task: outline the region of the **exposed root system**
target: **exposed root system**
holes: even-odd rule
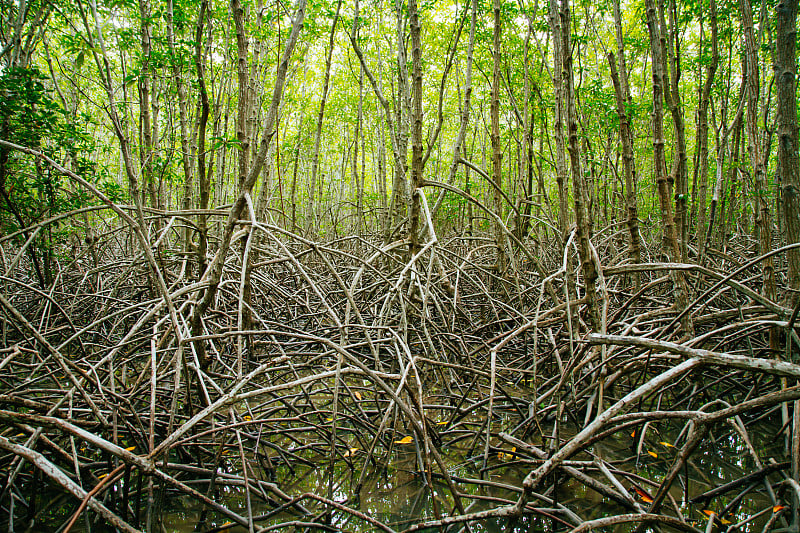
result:
[[[122,531],[153,530],[176,497],[201,510],[190,527],[212,532],[236,524],[255,532],[288,529],[413,531],[436,527],[454,531],[489,519],[578,532],[624,523],[631,528],[695,531],[737,527],[757,531],[789,527],[798,461],[798,380],[796,320],[798,311],[759,294],[760,260],[744,252],[751,242],[708,254],[704,266],[666,263],[622,264],[612,257],[616,236],[608,236],[597,252],[601,331],[588,331],[582,283],[573,246],[538,249],[536,265],[522,252],[511,257],[508,273],[495,271],[493,248],[463,237],[441,243],[432,237],[415,257],[407,257],[408,245],[355,237],[320,244],[268,225],[244,225],[229,253],[215,302],[202,321],[202,335],[191,335],[190,316],[203,288],[193,256],[178,247],[182,214],[151,214],[163,233],[154,249],[170,298],[159,293],[150,268],[124,227],[109,225],[99,238],[67,250],[56,281],[46,293],[27,280],[24,253],[3,237],[2,346],[0,353],[0,465],[3,526],[10,531],[47,527],[64,532],[101,521]],[[429,497],[428,510],[399,524],[361,505],[365,484],[402,455]],[[301,491],[290,480],[313,470],[325,471],[323,486]],[[679,274],[691,290],[686,308],[677,308],[673,287]],[[737,475],[720,476],[724,456]],[[777,266],[784,261],[785,249],[772,253]]]

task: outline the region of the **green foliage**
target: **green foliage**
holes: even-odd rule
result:
[[[4,70],[0,75],[0,138],[41,151],[56,161],[63,162],[75,172],[96,183],[114,199],[119,200],[124,197],[121,190],[109,182],[103,169],[89,158],[96,148],[96,140],[81,124],[90,117],[79,115],[68,120],[65,111],[54,99],[45,85],[45,77],[35,68],[15,68]],[[97,201],[82,189],[67,190],[62,175],[36,158],[2,148],[0,157],[0,232],[9,233],[24,229],[53,216],[92,204]],[[65,240],[70,231],[68,227],[48,227],[31,246],[34,253],[45,256],[46,265],[56,243]]]

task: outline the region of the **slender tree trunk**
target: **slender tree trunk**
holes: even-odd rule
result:
[[[420,247],[419,242],[420,194],[422,193],[423,181],[423,151],[422,128],[422,65],[421,42],[421,25],[416,0],[409,0],[408,7],[410,22],[410,31],[412,51],[412,155],[411,178],[411,189],[409,211],[409,234],[410,250],[412,255],[417,253]]]
[[[681,257],[673,214],[664,151],[665,142],[663,121],[664,75],[664,64],[662,56],[663,47],[661,41],[662,27],[660,27],[658,13],[654,0],[646,0],[646,12],[652,59],[653,123],[654,170],[656,180],[663,227],[662,244],[662,250],[667,260],[680,261]],[[687,305],[688,293],[688,287],[682,272],[673,272],[676,305],[679,312],[683,311]],[[685,313],[681,323],[685,334],[691,334],[693,329],[691,322]]]
[[[633,137],[625,108],[627,99],[623,92],[623,85],[617,71],[615,55],[609,51],[608,60],[610,66],[612,81],[615,89],[617,110],[620,124],[620,139],[623,147],[622,154],[623,171],[625,183],[625,194],[626,218],[629,236],[629,256],[632,262],[641,263],[641,258],[637,204],[636,195],[637,180],[633,148]],[[634,272],[634,285],[638,288],[640,284],[639,274]],[[624,61],[620,60],[620,66],[624,66]]]
[[[197,336],[202,335],[203,328],[202,319],[214,300],[220,284],[224,262],[229,249],[234,230],[244,210],[247,200],[257,179],[260,175],[272,140],[289,64],[305,16],[306,0],[298,0],[291,32],[284,49],[278,66],[271,101],[264,121],[262,134],[257,155],[238,191],[238,195],[230,210],[221,235],[218,249],[211,264],[203,277],[208,282],[208,286],[195,306],[191,319],[192,335]],[[199,340],[194,343],[203,369],[207,369],[211,362],[206,353],[203,341]]]
[[[193,183],[193,176],[191,156],[188,110],[188,98],[181,67],[182,62],[175,47],[174,26],[174,0],[168,0],[166,22],[167,37],[171,58],[173,78],[177,88],[180,126],[181,157],[184,179],[182,206],[183,210],[189,210],[192,205]],[[187,225],[183,237],[183,248],[186,255],[185,260],[188,261],[188,256],[191,251],[191,230]]]
[[[465,142],[467,128],[469,124],[472,92],[472,75],[477,13],[477,0],[471,0],[470,13],[471,11],[471,18],[469,40],[467,51],[467,63],[465,68],[464,99],[461,104],[460,113],[460,124],[457,136],[452,148],[453,154],[447,184],[453,184],[454,183],[459,162],[461,158],[465,158],[464,142]],[[437,198],[436,202],[431,211],[431,215],[435,217],[443,201],[446,191],[442,191]],[[465,170],[468,174],[469,169]]]
[[[711,39],[712,55],[711,62],[706,67],[705,80],[702,91],[698,111],[698,140],[699,186],[697,196],[698,230],[698,246],[701,255],[705,247],[706,227],[706,203],[708,192],[708,113],[711,91],[713,87],[714,79],[718,66],[719,60],[717,21],[716,0],[710,0],[709,22],[711,29]]]
[[[355,195],[356,215],[356,233],[360,235],[364,224],[363,205],[363,174],[359,176],[358,168],[359,148],[359,141],[362,134],[363,112],[363,94],[364,78],[363,67],[359,64],[359,73],[358,96],[357,113],[355,129],[353,139],[353,154],[351,172],[356,191]],[[355,1],[355,11],[353,25],[353,32],[354,38],[358,39],[359,21],[359,0]]]
[[[308,201],[308,220],[306,225],[307,231],[314,231],[317,217],[316,206],[317,186],[321,194],[322,189],[322,185],[318,183],[320,144],[326,104],[329,91],[330,81],[330,73],[332,62],[332,57],[335,41],[336,28],[339,18],[342,1],[338,0],[335,15],[331,26],[331,30],[329,36],[325,70],[319,111],[317,118],[311,162],[311,174]]]
[[[797,77],[796,53],[798,0],[780,0],[776,7],[776,55],[777,115],[778,150],[778,172],[782,191],[783,212],[788,245],[800,242],[800,179],[798,175],[798,135],[796,81]],[[800,250],[795,249],[788,252],[789,286],[795,290],[800,290]]]
[[[492,179],[494,183],[493,198],[494,210],[502,222],[503,218],[502,175],[502,158],[499,125],[499,94],[501,59],[502,20],[501,15],[501,0],[494,0],[493,7],[494,28],[493,33],[493,71],[490,109],[491,127],[492,165]],[[505,236],[499,221],[495,223],[494,234],[495,244],[497,248],[497,255],[496,266],[498,274],[502,274],[506,267],[506,262],[504,242]]]
[[[198,209],[205,210],[209,208],[210,188],[210,176],[213,166],[209,164],[206,170],[206,129],[210,109],[205,77],[205,57],[203,45],[204,24],[208,11],[208,0],[203,0],[201,4],[195,31],[195,53],[194,57],[199,97],[198,107],[199,114],[197,136],[198,140],[197,159],[197,173],[199,184],[199,200]],[[197,249],[198,277],[204,273],[206,268],[206,259],[208,240],[207,217],[201,214],[196,218],[199,231],[199,240]]]
[[[586,303],[589,315],[589,326],[594,331],[601,332],[601,319],[596,290],[596,281],[598,276],[591,250],[591,231],[588,210],[588,196],[582,170],[580,146],[578,136],[578,120],[575,99],[572,60],[571,25],[571,14],[568,0],[562,0],[560,13],[561,31],[560,45],[562,49],[563,68],[566,94],[566,118],[569,136],[569,150],[576,222],[576,234],[584,282]]]
[[[660,31],[655,0],[646,0],[647,23],[650,39],[652,62],[652,75],[653,109],[652,119],[653,129],[654,171],[656,175],[656,180],[663,225],[662,244],[662,249],[665,255],[673,260],[677,260],[680,256],[677,243],[677,237],[668,181],[664,151],[665,145],[663,119],[663,99],[664,75],[662,59],[662,48],[660,42]]]
[[[405,25],[406,17],[403,11],[402,0],[395,0],[396,24],[397,68],[397,82],[396,119],[397,123],[395,157],[395,170],[393,184],[393,195],[391,203],[391,227],[393,232],[398,228],[403,217],[404,209],[412,205],[412,201],[408,199],[408,186],[407,182],[408,168],[407,150],[408,146],[409,126],[412,110],[411,95],[409,91]],[[409,15],[411,10],[409,5]]]
[[[553,42],[553,66],[552,73],[554,97],[555,104],[553,125],[554,129],[555,145],[556,177],[559,201],[558,219],[558,228],[562,238],[565,238],[568,222],[567,197],[567,167],[565,155],[566,145],[564,130],[564,110],[565,102],[563,76],[563,52],[560,44],[562,31],[558,8],[557,0],[549,0],[549,20],[551,37]]]
[[[745,81],[747,89],[747,110],[745,120],[749,156],[753,175],[753,182],[755,186],[756,218],[756,232],[758,237],[760,254],[766,254],[772,250],[772,227],[764,168],[764,159],[761,149],[763,143],[758,128],[760,84],[759,80],[758,45],[754,33],[751,5],[749,0],[741,0],[742,23],[745,43],[746,76]],[[773,258],[769,257],[762,262],[763,294],[774,302],[776,295]]]
[[[673,163],[670,178],[674,182],[675,200],[675,220],[677,243],[680,255],[674,259],[686,262],[688,251],[688,219],[687,214],[688,192],[688,171],[684,116],[679,87],[681,73],[678,25],[675,0],[669,0],[669,27],[665,21],[663,0],[659,0],[659,17],[661,25],[660,40],[662,48],[662,59],[669,68],[669,84],[663,84],[663,94],[672,118],[675,135],[676,145],[673,151]]]
[[[142,141],[140,152],[140,157],[142,164],[142,175],[150,206],[154,208],[158,207],[153,166],[154,159],[151,112],[151,69],[150,65],[151,57],[151,27],[150,23],[151,11],[149,0],[139,0],[140,24],[140,39],[142,54],[141,74],[139,80],[139,100],[140,128]]]

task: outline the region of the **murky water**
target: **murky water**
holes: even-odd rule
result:
[[[320,467],[299,466],[291,470],[282,465],[275,470],[275,481],[286,494],[295,495],[310,492],[333,499],[400,530],[422,520],[435,519],[434,505],[424,479],[420,476],[414,444],[397,444],[389,467],[370,471],[358,495],[354,491],[364,459],[362,450],[355,451],[353,466],[340,459],[334,466],[333,476],[325,458],[314,458]],[[700,506],[682,504],[686,493],[691,498],[727,482],[735,480],[757,469],[744,443],[735,432],[714,442],[728,426],[719,426],[687,463],[688,488],[682,478],[674,483],[671,493],[685,517],[701,529],[705,529],[707,517]],[[669,445],[677,436],[680,426],[663,424],[650,430],[638,460],[629,435],[618,434],[595,446],[594,451],[619,470],[634,473],[642,478],[636,483],[653,494],[657,489],[647,485],[647,480],[660,481],[666,473],[679,449]],[[564,481],[558,491],[558,500],[586,520],[624,512],[620,507],[574,481]],[[167,531],[192,532],[200,517],[200,509],[196,502],[185,497],[177,496],[167,499],[164,527]],[[483,443],[482,438],[471,459],[465,459],[468,450],[466,441],[440,449],[449,463],[451,476],[476,479],[481,477]],[[493,452],[484,480],[518,487],[532,466],[514,461],[512,457]],[[750,438],[763,464],[770,460],[783,461],[782,441],[774,435],[781,425],[768,420],[751,429]],[[527,516],[513,522],[503,519],[469,524],[472,531],[553,532],[553,520],[539,516]],[[460,491],[485,500],[464,498],[464,504],[474,511],[497,506],[497,499],[516,501],[517,493],[499,487],[459,484]],[[735,524],[772,506],[762,483],[747,494],[728,519]],[[346,513],[336,512],[331,515],[331,526],[344,531],[374,531],[373,526]],[[219,492],[218,499],[240,514],[247,515],[244,490],[226,489]],[[452,512],[452,498],[443,480],[434,480],[438,511],[448,514]],[[740,528],[744,532],[760,532],[771,514],[766,514]],[[258,523],[262,526],[304,518],[297,514],[284,513]],[[710,510],[717,512],[738,493],[740,488],[712,501]],[[211,513],[207,526],[222,526],[226,520]],[[269,513],[273,506],[253,506],[253,515]],[[322,509],[309,499],[302,503],[312,509]],[[624,486],[632,488],[632,483],[620,475]],[[590,459],[589,454],[582,454],[575,459]],[[230,532],[247,531],[234,526]],[[628,525],[614,531],[629,531]],[[781,474],[772,474],[773,483]]]

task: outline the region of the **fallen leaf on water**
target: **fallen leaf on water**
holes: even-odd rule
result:
[[[648,493],[641,489],[637,487],[633,487],[638,496],[646,503],[652,503],[653,499]]]
[[[669,448],[673,448],[676,447],[672,444],[664,441],[662,441],[658,443],[664,446]]]
[[[394,443],[401,444],[407,444],[413,442],[413,437],[411,436],[406,436],[401,439],[396,441],[394,441]]]
[[[346,457],[350,457],[355,455],[355,454],[358,450],[358,448],[353,447],[346,451],[343,456]]]
[[[654,458],[657,458],[658,456],[659,455],[655,452],[651,451],[647,451],[648,454]]]
[[[713,520],[714,517],[717,517],[723,525],[731,524],[731,521],[724,519],[719,519],[714,511],[708,510],[706,509],[701,512],[707,515],[709,519]]]
[[[512,453],[499,452],[498,454],[498,458],[502,460],[510,460],[514,458],[515,457],[514,452],[516,451],[516,447],[512,447],[511,452]]]

